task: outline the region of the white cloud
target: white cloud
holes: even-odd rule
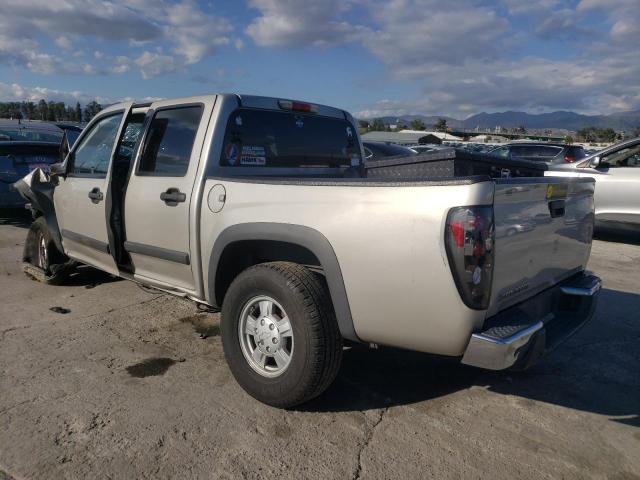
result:
[[[114,43],[129,44],[132,49],[145,48],[143,52],[136,52],[143,79],[201,61],[204,57],[215,53],[217,48],[232,43],[233,26],[225,19],[207,13],[193,0],[166,1],[162,0],[112,0],[107,2],[99,0],[3,0],[0,22],[0,63],[28,69],[39,74],[70,73],[92,75],[98,73],[123,73],[129,70],[122,62],[109,64],[110,59],[100,51],[93,52],[94,65],[68,63],[69,53],[74,47],[69,35],[59,32],[72,32],[76,44],[82,43],[84,39],[92,37]],[[170,55],[158,55],[159,66],[152,66],[144,55],[146,51],[152,51],[154,47],[172,51]],[[51,44],[66,52],[39,52],[41,37],[50,38]]]
[[[64,91],[42,87],[27,87],[16,83],[10,84],[0,82],[0,101],[32,101],[36,102],[42,99],[49,101],[61,101],[70,104],[74,104],[78,101],[84,104],[92,100],[96,100],[102,104],[114,103],[113,99],[107,97],[91,96],[79,91]]]
[[[473,2],[461,1],[444,3],[432,0],[389,0],[376,5],[373,14],[378,26],[365,39],[364,44],[397,74],[412,76],[416,70],[423,72],[428,65],[441,64],[452,65],[459,64],[467,58],[483,59],[499,57],[505,50],[504,36],[508,30],[509,24],[505,19],[500,17],[491,9],[474,6]]]
[[[33,87],[26,86],[15,83],[11,84],[0,82],[0,101],[31,101],[36,102],[40,100],[64,102],[69,105],[73,105],[77,102],[84,104],[94,100],[105,106],[119,102],[130,101],[151,102],[161,100],[161,97],[149,96],[141,98],[135,99],[131,97],[113,97],[96,95],[92,95],[78,90],[66,91],[37,86]]]
[[[160,53],[146,51],[136,59],[134,63],[139,66],[143,78],[148,79],[161,74],[172,72],[180,68],[183,64],[173,56]]]
[[[295,46],[326,46],[337,45],[357,39],[366,29],[361,26],[354,25],[340,18],[341,14],[348,10],[352,2],[348,0],[317,0],[310,2],[303,0],[250,0],[248,4],[262,13],[246,29],[246,33],[260,46],[276,47]]]
[[[232,40],[227,36],[232,30],[231,24],[226,19],[206,14],[192,1],[185,1],[168,7],[165,9],[167,25],[164,27],[166,35],[175,43],[174,53],[183,56],[188,64],[199,62],[203,57],[212,53],[220,46],[229,44]]]
[[[61,48],[65,50],[70,50],[73,46],[71,41],[68,36],[61,35],[55,39],[55,44]]]

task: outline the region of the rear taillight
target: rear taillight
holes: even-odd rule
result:
[[[488,309],[491,290],[494,256],[494,229],[493,208],[489,206],[473,206],[471,207],[457,207],[450,210],[447,219],[445,235],[445,243],[447,254],[454,279],[462,300],[470,309]]]
[[[564,157],[564,160],[569,163],[572,163],[576,161],[576,158],[577,157],[568,155]]]

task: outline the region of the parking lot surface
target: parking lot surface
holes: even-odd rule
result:
[[[640,479],[640,244],[595,240],[589,267],[605,281],[595,320],[536,367],[524,373],[485,372],[432,356],[388,349],[351,348],[345,352],[342,368],[334,385],[319,398],[295,411],[278,410],[259,403],[244,393],[234,381],[224,361],[216,314],[199,312],[192,302],[149,290],[86,268],[66,286],[47,286],[28,279],[21,271],[21,253],[28,221],[23,217],[5,215],[0,222],[0,479],[83,478],[491,478]]]

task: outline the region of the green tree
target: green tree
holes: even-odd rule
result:
[[[85,122],[89,122],[94,116],[102,110],[102,106],[94,100],[93,100],[86,105],[84,111],[84,120]]]
[[[572,145],[570,144],[574,143],[574,138],[570,135],[566,135],[564,138],[564,142],[569,145]]]
[[[25,112],[28,119],[35,119],[37,116],[37,108],[33,101],[27,101],[29,102],[25,102]]]
[[[74,120],[78,122],[82,122],[82,109],[80,103],[81,102],[76,102],[75,112],[75,116]]]
[[[46,120],[48,116],[48,106],[47,102],[43,99],[42,99],[38,102],[37,111],[37,115],[40,120]]]
[[[439,118],[436,123],[435,126],[436,131],[443,132],[447,132],[448,130],[447,120],[444,118]]]
[[[371,131],[385,131],[385,126],[384,122],[381,118],[378,118],[374,119],[370,127]]]
[[[424,123],[421,119],[415,119],[411,121],[411,129],[414,130],[425,130],[426,127]]]
[[[608,142],[614,142],[616,139],[617,135],[615,131],[611,128],[605,128],[607,129],[603,129],[599,132],[599,136],[603,141]]]

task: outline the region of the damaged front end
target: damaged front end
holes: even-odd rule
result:
[[[64,276],[74,267],[75,263],[64,254],[59,227],[56,216],[53,195],[57,181],[54,175],[50,175],[38,168],[13,184],[14,188],[29,202],[27,207],[31,210],[34,220],[28,232],[23,251],[23,267],[26,274],[39,281],[46,283],[55,283]]]

